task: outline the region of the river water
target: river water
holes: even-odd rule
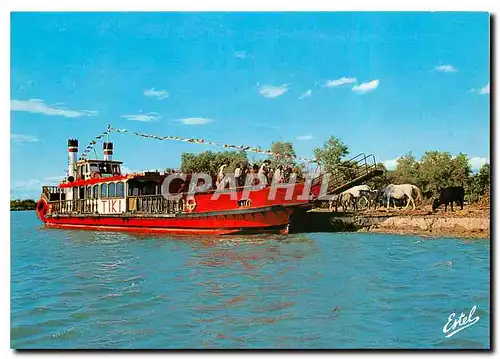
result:
[[[468,240],[362,233],[315,233],[284,236],[260,236],[211,238],[146,236],[104,232],[56,230],[42,227],[34,212],[11,212],[11,347],[16,349],[33,348],[274,348],[328,348],[332,349],[393,348],[490,348],[490,240]],[[474,305],[479,321],[447,339],[442,331],[451,313],[468,313]]]

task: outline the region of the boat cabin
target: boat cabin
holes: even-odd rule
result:
[[[119,161],[101,160],[97,160],[85,159],[77,162],[76,167],[76,180],[86,180],[96,178],[104,178],[121,175],[121,165],[123,162]]]

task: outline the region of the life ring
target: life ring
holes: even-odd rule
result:
[[[93,172],[92,173],[92,178],[100,178],[101,176],[99,172],[95,171]]]
[[[186,204],[186,210],[187,212],[191,212],[195,209],[197,204],[194,197],[191,197],[187,199]]]

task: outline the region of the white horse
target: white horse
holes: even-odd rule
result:
[[[369,191],[372,189],[367,185],[357,185],[359,186],[355,186],[343,192],[342,193],[342,194],[349,193],[353,195],[356,198],[360,197],[360,191],[364,190],[365,191]]]
[[[344,211],[351,205],[355,211],[357,208],[357,204],[361,197],[361,191],[371,191],[370,187],[367,185],[358,185],[344,191],[339,194],[334,196],[330,202],[330,211],[332,210],[332,206],[335,205],[336,208],[338,204],[341,204]],[[367,201],[366,197],[362,196]]]
[[[390,198],[398,199],[402,199],[407,195],[408,199],[405,209],[407,209],[411,201],[414,211],[415,209],[415,201],[413,197],[413,191],[416,191],[417,200],[422,200],[422,193],[420,189],[416,186],[411,184],[403,184],[397,185],[393,184],[389,184],[382,192],[383,196],[385,196],[387,200],[387,210],[390,205]],[[395,203],[394,206],[395,209]]]
[[[371,191],[371,188],[367,185],[359,185],[351,188],[341,193],[343,199],[347,202],[351,202],[351,203],[356,211],[357,210],[358,204],[358,202],[362,199],[360,198],[364,198],[367,206],[369,203],[368,198],[367,200],[366,196],[362,195],[362,191]]]

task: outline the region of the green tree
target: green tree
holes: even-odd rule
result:
[[[490,185],[491,178],[490,177],[491,169],[489,164],[484,164],[477,173],[472,175],[470,179],[468,188],[466,190],[466,196],[467,200],[471,202],[475,202],[481,199],[482,197],[487,196],[489,197]]]
[[[390,171],[387,171],[386,167],[381,163],[376,163],[376,168],[381,170],[384,172],[379,176],[377,176],[373,178],[366,182],[366,184],[370,186],[373,189],[380,189],[380,190],[386,187],[390,182],[389,177]]]
[[[394,171],[390,171],[387,176],[390,182],[396,184],[404,184],[408,183],[417,185],[419,181],[419,174],[420,166],[415,157],[411,152],[410,152],[399,158],[398,158],[396,167]]]
[[[463,154],[464,153],[459,153],[456,157],[452,158],[451,163],[451,171],[449,185],[467,187],[469,183],[471,174],[472,172],[467,155]]]
[[[288,165],[294,167],[296,163],[295,158],[296,154],[292,142],[285,142],[277,141],[272,143],[271,151],[276,154],[281,154],[291,156],[294,158],[290,158],[279,156],[272,156],[270,159],[272,168],[276,168],[280,165],[284,166]]]
[[[226,164],[226,171],[233,171],[238,163],[241,166],[246,166],[248,163],[247,155],[244,151],[238,152],[229,151],[219,152],[206,151],[199,154],[187,153],[182,153],[181,158],[181,171],[184,172],[205,173],[216,174],[221,165]]]
[[[315,148],[313,151],[315,155],[316,159],[323,167],[326,172],[330,172],[332,170],[341,163],[342,158],[348,155],[349,153],[348,147],[339,139],[333,136],[331,136],[327,142],[325,142],[323,146],[319,148]]]
[[[15,199],[10,201],[10,210],[13,211],[31,210],[35,210],[36,206],[36,202],[32,199],[26,199],[22,200],[18,199]]]
[[[420,174],[420,182],[423,191],[431,191],[435,194],[438,194],[440,190],[454,183],[451,179],[453,168],[452,158],[449,152],[427,151],[423,156],[420,165],[419,176]]]

